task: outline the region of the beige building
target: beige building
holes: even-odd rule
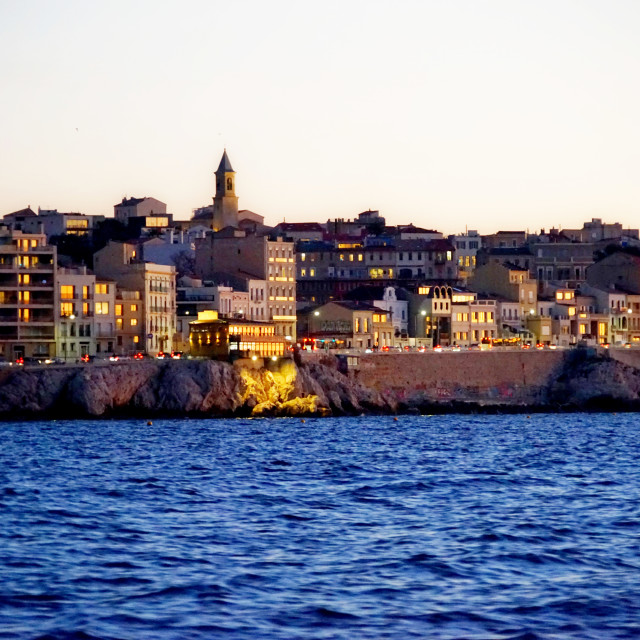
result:
[[[141,350],[153,355],[161,351],[167,352],[173,350],[173,340],[176,329],[176,301],[175,270],[174,266],[160,265],[140,261],[134,244],[112,242],[94,255],[94,270],[97,276],[113,278],[119,291],[135,292],[139,293],[139,302],[129,303],[141,306],[135,313],[141,312],[140,316],[132,315],[128,321],[140,323],[128,327],[124,326],[125,317],[123,305],[123,328],[134,329],[138,332],[130,335],[139,337],[134,350]],[[122,349],[127,349],[123,336]],[[122,305],[129,304],[123,300]]]
[[[118,289],[115,302],[116,342],[116,355],[129,355],[146,351],[147,338],[145,333],[146,329],[142,302],[143,298],[141,290],[134,290]]]
[[[518,302],[520,306],[520,317],[537,312],[537,284],[535,280],[530,278],[528,269],[512,265],[491,262],[475,269],[473,277],[469,280],[469,288],[474,291],[492,296],[498,296],[514,302]]]
[[[113,281],[97,281],[95,275],[83,267],[58,269],[57,286],[60,312],[56,326],[56,356],[67,361],[75,361],[83,356],[114,352],[115,336],[114,300],[116,287]]]
[[[285,241],[279,237],[272,239],[265,235],[248,234],[241,230],[228,228],[219,233],[215,233],[196,243],[196,270],[202,279],[217,281],[227,273],[253,281],[265,281],[264,286],[257,283],[249,289],[254,289],[254,297],[258,295],[259,308],[265,309],[268,316],[264,318],[255,318],[264,321],[273,321],[276,326],[276,335],[289,336],[295,341],[296,311],[296,288],[294,243]]]
[[[114,205],[114,216],[116,220],[126,224],[133,218],[163,218],[162,224],[156,225],[162,227],[167,226],[169,219],[167,215],[167,208],[166,204],[152,197],[136,198],[123,198],[122,202]]]
[[[587,284],[604,289],[608,289],[615,287],[632,293],[636,293],[640,294],[640,256],[623,251],[619,251],[609,255],[588,267],[586,271]]]
[[[83,268],[58,268],[57,286],[59,302],[59,314],[56,326],[56,356],[67,361],[75,361],[86,355],[92,355],[96,353],[96,347],[94,325],[94,300],[95,276]]]
[[[14,360],[19,357],[40,356],[54,356],[56,347],[55,338],[55,326],[58,307],[56,281],[57,256],[55,247],[47,245],[45,234],[26,234],[20,231],[0,229],[0,355],[6,360]]]
[[[409,328],[410,335],[416,339],[416,345],[432,347],[438,345],[445,346],[452,343],[452,307],[453,289],[446,285],[423,285],[418,288],[418,293],[411,296],[409,308],[409,315],[410,319]]]
[[[298,340],[303,344],[310,345],[314,344],[316,348],[327,348],[380,349],[393,345],[394,330],[388,311],[368,304],[352,301],[337,301],[325,304],[301,316],[301,334]]]
[[[113,280],[102,278],[96,278],[94,293],[94,307],[95,311],[94,320],[94,334],[96,346],[96,354],[106,353],[109,354],[116,353],[116,327],[115,312],[116,284]]]
[[[493,299],[478,299],[476,294],[472,292],[454,292],[452,296],[451,313],[451,325],[452,343],[461,346],[468,346],[481,343],[483,339],[493,340],[499,336],[499,318],[497,302]]]

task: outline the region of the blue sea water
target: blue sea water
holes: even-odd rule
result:
[[[563,415],[375,417],[293,420],[157,420],[6,423],[0,425],[0,638],[34,639],[341,638],[545,639],[640,638],[640,420],[636,414],[573,414]]]

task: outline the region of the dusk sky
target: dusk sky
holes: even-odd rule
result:
[[[177,219],[189,219],[192,209],[211,203],[214,173],[225,146],[236,173],[239,206],[265,215],[267,223],[351,217],[366,209],[377,209],[393,224],[410,223],[452,233],[474,228],[487,233],[500,229],[574,228],[595,217],[637,228],[640,222],[640,8],[638,0],[470,1],[363,2],[199,1],[0,1],[1,116],[0,121],[0,216],[27,206],[110,215],[123,196],[152,196],[164,201]]]

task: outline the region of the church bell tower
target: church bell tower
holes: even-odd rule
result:
[[[215,172],[216,188],[215,195],[213,199],[213,222],[212,226],[214,231],[218,231],[226,226],[238,227],[238,198],[235,193],[235,174],[228,157],[225,149],[217,171]]]

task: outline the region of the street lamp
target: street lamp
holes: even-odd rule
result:
[[[310,316],[307,322],[307,343],[311,343],[311,319]],[[319,317],[320,315],[320,311],[316,310],[312,313],[314,317]],[[306,349],[306,344],[305,347]]]
[[[420,324],[419,321],[419,317],[422,316],[424,323],[424,319],[426,316],[427,311],[423,309],[419,312],[421,313],[415,315],[415,325],[414,329],[416,344],[417,347],[417,341],[419,332],[419,328]]]

